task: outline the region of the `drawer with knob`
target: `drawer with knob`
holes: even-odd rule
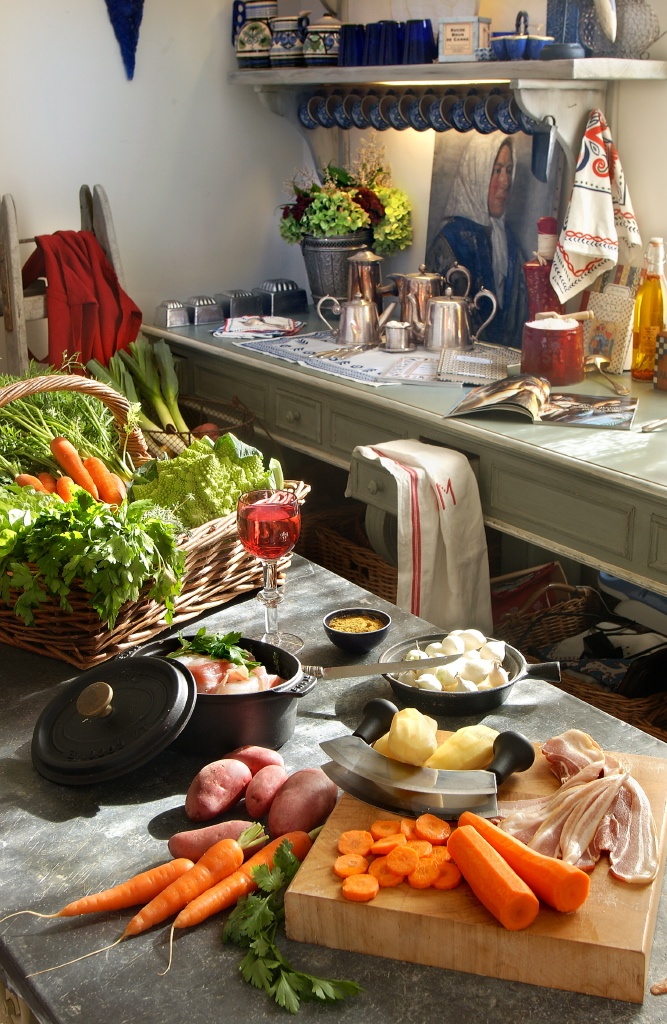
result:
[[[279,431],[319,445],[322,440],[322,416],[320,403],[306,398],[302,394],[278,388],[275,392],[275,426]]]

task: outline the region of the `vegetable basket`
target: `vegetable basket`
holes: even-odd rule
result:
[[[67,662],[80,669],[91,668],[128,649],[145,642],[168,628],[164,605],[146,597],[123,605],[112,629],[108,628],[91,605],[86,591],[73,585],[68,598],[72,611],[63,611],[56,598],[50,598],[34,610],[34,622],[28,626],[14,611],[15,594],[10,591],[10,604],[0,599],[0,642]],[[172,625],[177,626],[262,585],[261,562],[245,550],[238,539],[235,512],[189,531],[178,543],[186,555],[185,572],[181,593],[176,599]],[[18,381],[0,389],[0,408],[12,401],[45,391],[73,390],[99,399],[110,409],[120,439],[136,467],[151,458],[141,431],[136,427],[128,428],[129,404],[123,396],[100,382],[75,375],[49,375]],[[303,502],[310,489],[305,483],[289,483]],[[282,570],[289,564],[290,555],[281,561]]]

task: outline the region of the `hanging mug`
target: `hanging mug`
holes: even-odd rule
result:
[[[272,37],[270,19],[277,16],[277,0],[233,0],[232,40],[235,48],[239,68],[270,68],[270,56]]]

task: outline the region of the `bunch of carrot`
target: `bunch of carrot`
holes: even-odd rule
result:
[[[72,499],[72,488],[73,484],[83,487],[96,499],[117,507],[126,496],[126,488],[120,477],[110,471],[101,459],[94,457],[83,458],[69,440],[63,437],[55,437],[50,444],[51,452],[63,472],[57,477],[50,473],[43,472],[36,475],[20,474],[15,477],[15,482],[20,486],[29,486],[41,493],[57,493],[66,503]]]
[[[361,902],[372,900],[382,887],[396,886],[405,880],[415,888],[453,889],[464,878],[477,898],[506,929],[515,930],[526,928],[535,920],[542,902],[561,912],[573,912],[583,905],[589,894],[590,878],[584,871],[561,860],[540,854],[482,817],[467,811],[460,816],[456,829],[429,814],[414,820],[408,819],[375,822],[368,831],[352,830],[341,835],[338,842],[339,855],[334,864],[334,872],[344,879],[342,893],[345,898]]]
[[[461,881],[461,873],[452,860],[446,846],[451,830],[449,824],[430,814],[425,814],[415,819],[380,819],[373,822],[368,830],[347,830],[340,835],[337,844],[338,855],[333,864],[334,873],[342,879],[341,891],[344,898],[357,902],[368,902],[376,896],[381,888],[395,887],[405,881],[415,889],[437,888],[441,890],[455,888]]]
[[[138,935],[176,915],[171,929],[190,927],[236,904],[240,898],[256,890],[258,886],[252,870],[261,864],[272,868],[274,855],[281,843],[288,841],[295,856],[302,861],[312,846],[312,839],[304,832],[292,832],[275,839],[244,860],[245,852],[265,842],[267,837],[261,825],[256,822],[237,839],[223,839],[208,849],[196,863],[186,858],[179,858],[137,875],[114,887],[72,902],[53,914],[44,914],[29,910],[18,911],[2,919],[26,913],[45,918],[65,917],[122,909],[145,904],[131,919],[120,937],[105,950],[129,937]],[[101,951],[96,949],[77,960]]]

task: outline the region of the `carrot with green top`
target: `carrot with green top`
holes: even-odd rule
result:
[[[528,927],[535,919],[539,911],[539,901],[535,894],[491,845],[471,825],[461,825],[454,830],[448,841],[448,848],[453,860],[475,895],[491,914],[508,930],[518,930]]]
[[[476,814],[466,811],[459,817],[459,824],[473,827],[503,858],[543,902],[561,912],[574,912],[587,900],[590,889],[590,876],[581,869],[561,860],[538,853],[516,838]]]
[[[84,465],[80,455],[72,443],[66,437],[56,437],[50,443],[50,449],[52,454],[65,474],[80,486],[84,487],[94,498],[99,499],[99,492],[90,474]]]
[[[48,493],[46,488],[42,482],[34,475],[22,473],[15,476],[14,481],[18,486],[25,487],[30,487],[40,493]]]
[[[97,489],[100,500],[110,505],[118,506],[125,496],[125,490],[118,487],[115,475],[111,473],[101,459],[94,457],[89,457],[83,460],[83,466],[87,470]]]
[[[64,502],[68,502],[72,500],[73,496],[73,490],[74,482],[72,478],[68,476],[60,475],[56,481],[56,492]]]
[[[41,472],[36,475],[48,493],[56,493],[56,479],[50,472]]]

